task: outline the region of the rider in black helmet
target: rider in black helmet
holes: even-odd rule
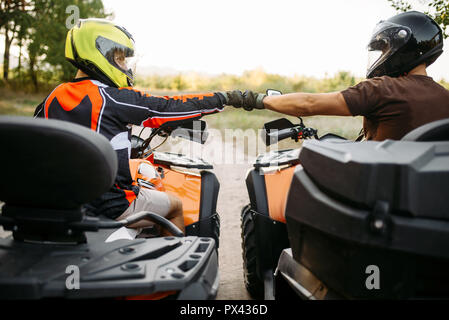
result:
[[[379,77],[386,75],[393,77],[402,76],[419,65],[424,64],[428,67],[443,53],[443,38],[441,29],[435,21],[421,12],[412,12],[402,13],[378,24],[368,45],[370,59],[367,74],[367,78]]]
[[[295,116],[329,115],[352,116],[364,115],[364,138],[370,140],[400,139],[413,129],[429,122],[449,117],[449,92],[427,75],[426,68],[434,62],[443,52],[443,37],[442,30],[435,21],[423,13],[413,11],[399,14],[387,20],[378,23],[368,44],[369,58],[369,63],[367,71],[367,80],[340,92],[312,94],[304,93],[296,93],[269,97],[249,91],[245,92],[243,101],[235,106],[247,109],[257,108],[261,109],[265,108]]]

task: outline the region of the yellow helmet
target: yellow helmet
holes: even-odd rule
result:
[[[65,50],[65,56],[73,65],[92,77],[111,86],[121,87],[132,86],[134,81],[135,72],[129,65],[129,59],[134,57],[134,40],[131,34],[123,28],[110,21],[101,19],[81,19],[67,34]]]

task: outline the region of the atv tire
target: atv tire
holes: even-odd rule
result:
[[[256,234],[254,221],[250,205],[248,205],[243,208],[241,216],[241,226],[242,248],[244,278],[245,286],[252,298],[257,299],[263,299],[264,295],[264,282],[257,275],[256,245]]]
[[[220,221],[220,217],[218,213],[217,212],[213,219],[214,221],[213,234],[212,238],[215,240],[217,249],[218,249],[219,245],[220,231],[221,224]]]

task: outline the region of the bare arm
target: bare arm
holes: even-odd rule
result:
[[[332,93],[320,93],[316,94],[304,93],[295,93],[278,96],[267,96],[263,101],[266,109],[294,116],[332,115],[341,116],[350,116],[352,115],[349,110],[343,95],[339,92],[334,92]]]

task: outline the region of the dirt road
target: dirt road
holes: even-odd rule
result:
[[[240,214],[242,207],[249,202],[244,179],[250,165],[215,165],[215,172],[220,182],[220,191],[218,199],[217,210],[221,218],[221,229],[219,255],[219,262],[220,284],[217,300],[242,300],[251,299],[246,290],[243,281],[241,237],[240,232]]]

